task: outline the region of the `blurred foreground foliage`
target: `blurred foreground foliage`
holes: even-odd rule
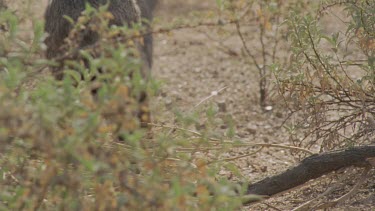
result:
[[[136,115],[142,105],[138,100],[142,91],[152,96],[159,86],[157,82],[144,80],[140,71],[142,67],[136,46],[143,28],[135,25],[132,29],[125,27],[108,27],[107,23],[111,16],[103,9],[97,11],[89,7],[74,28],[63,48],[65,54],[54,60],[49,61],[44,59],[44,41],[43,23],[33,18],[27,18],[15,12],[5,11],[0,14],[1,35],[0,40],[0,210],[145,210],[202,209],[232,210],[241,205],[240,199],[236,197],[235,187],[224,178],[218,176],[220,162],[208,164],[208,149],[215,145],[218,152],[230,148],[218,140],[213,141],[203,135],[192,138],[192,134],[187,131],[178,130],[173,137],[168,135],[169,129],[156,130],[150,139],[148,130],[140,127],[140,121]],[[82,30],[88,27],[100,34],[100,41],[93,46],[77,51],[77,44]],[[61,71],[63,80],[56,80],[49,70]],[[193,125],[192,117],[182,117],[185,126]],[[32,19],[32,29],[27,30],[27,23]],[[95,97],[90,93],[93,88],[98,89]],[[24,36],[31,31],[32,35]]]

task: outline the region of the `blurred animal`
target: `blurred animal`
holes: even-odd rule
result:
[[[7,9],[7,8],[6,4],[4,0],[0,0],[0,10]]]
[[[64,39],[68,36],[72,26],[64,16],[67,16],[76,21],[81,14],[85,7],[86,2],[96,8],[109,2],[109,6],[108,11],[111,12],[114,18],[110,23],[116,25],[123,25],[141,21],[141,19],[151,21],[152,19],[153,13],[157,0],[50,0],[45,15],[45,31],[49,34],[45,41],[47,47],[46,58],[53,58],[61,55],[60,48],[64,43]],[[148,33],[143,36],[143,40],[141,48],[142,57],[147,66],[151,69],[152,65],[153,39],[151,33]],[[97,41],[98,37],[93,33],[88,33],[81,44],[82,47],[92,44]],[[148,22],[144,22],[148,28],[149,26]]]
[[[49,59],[58,57],[64,54],[61,48],[73,27],[73,26],[64,16],[69,16],[72,20],[77,21],[81,14],[85,9],[87,3],[89,3],[92,7],[97,8],[108,3],[108,11],[113,14],[113,18],[109,24],[121,26],[126,25],[132,26],[132,24],[141,22],[145,25],[147,30],[150,30],[149,22],[152,22],[153,12],[158,0],[50,0],[45,13],[45,30],[48,34],[45,43],[47,47],[46,56]],[[138,47],[140,51],[143,62],[142,75],[146,80],[149,77],[152,64],[153,40],[152,33],[145,33],[143,36],[143,41],[138,43]],[[150,122],[150,115],[148,109],[148,99],[146,93],[142,93],[138,100],[140,107],[137,115],[141,122]],[[98,41],[98,35],[94,32],[84,34],[82,41],[79,45],[83,47],[91,45]],[[57,79],[61,79],[61,74],[57,73],[59,71],[54,71]],[[92,92],[95,96],[97,90],[92,90]],[[141,124],[143,127],[147,127],[147,124]]]

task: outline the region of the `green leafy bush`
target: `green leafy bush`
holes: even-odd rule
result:
[[[22,27],[26,27],[25,21],[22,17],[8,11],[0,14],[0,22],[4,29],[0,36],[0,186],[0,209],[5,210],[53,210],[139,210],[158,209],[162,210],[181,209],[207,209],[230,210],[240,206],[241,200],[235,197],[235,188],[224,178],[219,178],[217,173],[221,168],[221,162],[208,162],[217,158],[209,158],[211,147],[217,151],[227,150],[231,144],[220,140],[213,140],[202,135],[184,130],[178,130],[173,137],[167,134],[167,126],[155,131],[152,138],[147,138],[148,131],[140,127],[140,121],[135,114],[148,105],[139,104],[138,99],[141,92],[147,92],[150,96],[156,91],[158,83],[144,80],[140,71],[142,66],[136,46],[137,40],[141,36],[142,26],[135,26],[131,29],[124,27],[108,27],[107,23],[111,16],[102,8],[97,11],[89,7],[71,32],[64,47],[64,55],[54,60],[44,60],[43,25],[40,21],[33,21],[33,33],[31,42],[24,37]],[[78,44],[82,31],[89,28],[100,34],[100,41],[93,46],[77,50]],[[56,80],[50,71],[60,71],[63,80]],[[93,88],[99,89],[96,97],[91,94]],[[180,116],[185,119],[191,118]]]
[[[375,42],[374,31],[375,18],[374,10],[375,2],[367,1],[330,1],[325,4],[322,4],[318,13],[310,13],[302,16],[300,10],[296,9],[290,13],[290,17],[286,23],[289,30],[288,38],[291,44],[291,53],[289,65],[284,67],[275,66],[275,73],[278,79],[280,92],[283,94],[285,103],[291,111],[291,116],[296,124],[287,126],[291,133],[291,140],[298,146],[312,147],[318,145],[321,151],[357,145],[369,144],[373,138],[374,125],[374,68]],[[322,30],[324,26],[320,20],[324,17],[326,10],[331,8],[339,9],[345,14],[348,21],[344,22],[346,28],[337,31],[332,34],[327,34]],[[298,131],[303,131],[302,135],[299,135]]]

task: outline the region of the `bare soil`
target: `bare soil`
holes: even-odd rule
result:
[[[250,143],[270,143],[291,145],[287,131],[281,126],[287,115],[280,102],[270,102],[273,110],[265,113],[258,104],[259,90],[258,84],[259,80],[255,66],[245,63],[240,56],[228,55],[219,48],[212,28],[205,27],[190,29],[183,29],[175,31],[171,34],[157,34],[155,40],[155,63],[153,71],[155,78],[164,82],[162,88],[161,95],[157,97],[157,102],[164,104],[164,110],[156,120],[167,123],[171,123],[172,112],[170,108],[177,108],[181,111],[189,111],[213,92],[225,87],[229,87],[204,104],[216,104],[220,107],[224,103],[226,108],[225,115],[231,115],[235,121],[237,137]],[[268,200],[262,203],[245,207],[244,210],[290,210],[305,202],[318,196],[337,183],[341,184],[337,190],[327,196],[326,200],[332,200],[345,194],[355,183],[361,171],[356,169],[345,169],[337,173],[333,173],[294,190]],[[290,151],[276,148],[267,148],[261,152],[251,156],[233,161],[251,183],[283,171],[299,162],[299,157],[291,155]],[[170,22],[177,18],[188,18],[192,12],[200,11],[215,10],[215,3],[195,0],[183,1],[176,1],[164,0],[158,9],[156,16],[161,24]],[[375,186],[370,177],[368,183],[362,186],[359,192],[343,204],[336,206],[335,210],[373,210],[375,206]],[[343,14],[334,14],[323,19],[324,29],[328,33],[340,29],[341,22],[336,18]],[[238,38],[232,38],[227,40],[225,44],[239,53],[242,47],[241,42]],[[229,156],[240,155],[250,153],[246,148],[241,151],[232,151]],[[375,172],[371,171],[372,178],[375,178]],[[223,124],[220,128],[227,128]],[[255,31],[258,29],[249,29]]]

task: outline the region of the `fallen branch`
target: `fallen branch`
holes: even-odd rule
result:
[[[355,166],[363,167],[369,165],[368,158],[375,157],[375,145],[365,146],[355,147],[344,150],[334,151],[313,155],[304,159],[300,164],[280,174],[266,178],[256,183],[249,185],[248,188],[247,193],[260,195],[271,196],[288,190],[303,184],[311,180],[333,171],[338,170],[344,167]]]

